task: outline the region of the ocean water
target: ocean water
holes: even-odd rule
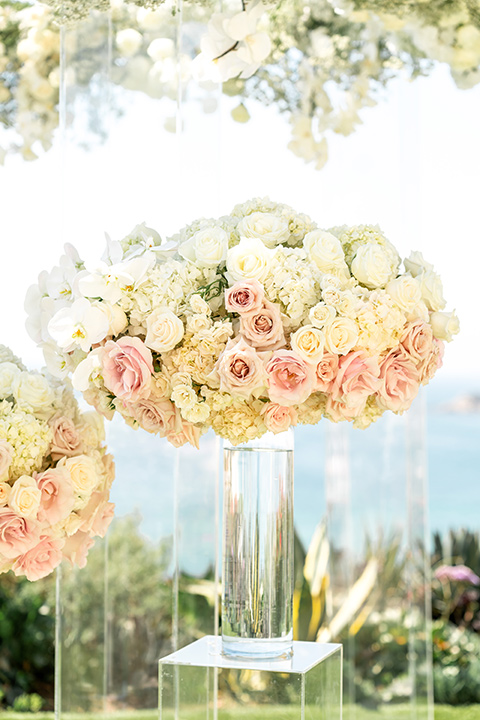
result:
[[[445,379],[438,378],[424,390],[427,421],[428,498],[423,498],[420,491],[414,499],[407,493],[405,479],[408,448],[405,442],[406,415],[400,418],[388,412],[366,431],[352,429],[345,423],[337,427],[325,422],[315,426],[302,426],[295,429],[295,524],[297,532],[304,545],[308,546],[316,526],[325,514],[328,502],[334,522],[338,522],[338,536],[345,532],[344,515],[349,511],[354,521],[350,530],[359,541],[367,535],[388,537],[393,532],[407,530],[409,503],[416,502],[415,516],[419,525],[425,510],[430,530],[444,533],[453,528],[480,529],[480,413],[456,414],[446,409],[461,394],[480,394],[480,379],[461,378]],[[167,442],[141,431],[133,431],[117,417],[108,427],[108,442],[116,458],[117,476],[112,492],[117,517],[136,512],[143,535],[155,541],[162,539],[172,545],[175,532],[181,569],[194,574],[202,574],[215,560],[216,528],[221,512],[221,500],[216,504],[216,487],[221,488],[221,444],[217,437],[206,435],[199,452],[189,447],[176,452]],[[325,460],[327,449],[340,436],[348,449],[344,455],[345,471],[335,483],[327,485],[325,477]]]

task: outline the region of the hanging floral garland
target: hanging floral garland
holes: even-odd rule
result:
[[[184,48],[179,58],[175,44],[175,1],[130,3],[120,0],[108,1],[113,35],[111,79],[116,86],[139,90],[155,97],[176,97],[178,60],[182,69],[182,85],[188,92],[192,75],[201,80],[222,81],[225,94],[238,97],[239,102],[231,113],[240,123],[249,119],[249,101],[256,100],[288,114],[292,128],[291,151],[321,169],[327,160],[329,134],[350,135],[362,121],[362,109],[376,104],[390,80],[403,73],[410,77],[429,72],[433,61],[448,62],[457,85],[464,89],[480,82],[480,21],[474,5],[467,0],[422,2],[413,13],[410,0],[386,4],[377,0],[310,0],[284,0],[264,5],[255,0],[228,0],[223,13],[213,13],[213,3],[184,2],[183,21]],[[0,139],[0,163],[8,152],[21,152],[27,160],[36,158],[41,147],[49,149],[58,120],[60,30],[50,7],[5,0],[0,5],[0,119],[13,137],[7,147]],[[80,28],[77,40],[77,52],[69,55],[69,72],[75,74],[76,85],[88,91],[96,63],[86,63]],[[74,1],[70,3],[83,17],[94,5]],[[96,48],[88,47],[90,62]]]

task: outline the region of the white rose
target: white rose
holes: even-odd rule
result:
[[[336,316],[336,311],[334,307],[323,302],[320,302],[309,310],[309,318],[312,325],[316,327],[321,329]]]
[[[442,310],[446,304],[443,294],[443,286],[439,275],[430,270],[422,273],[419,279],[421,284],[421,290],[422,298],[426,304],[429,310],[434,311]]]
[[[460,329],[459,319],[454,311],[449,313],[445,312],[431,312],[430,321],[433,333],[436,338],[442,340],[449,342],[453,339],[453,336],[459,333]]]
[[[237,231],[241,237],[261,239],[264,244],[269,248],[273,248],[277,245],[287,242],[290,236],[289,227],[287,221],[272,214],[258,211],[251,214],[243,218],[237,226]]]
[[[420,283],[418,279],[408,274],[399,277],[386,284],[386,291],[401,310],[406,312],[410,311],[420,303],[422,296]]]
[[[116,44],[120,54],[124,57],[130,57],[136,54],[143,42],[143,37],[141,33],[132,28],[126,28],[116,33]]]
[[[329,272],[335,269],[346,267],[342,245],[334,235],[328,232],[318,229],[307,233],[303,241],[304,247],[310,260],[323,272]]]
[[[398,268],[398,257],[392,246],[384,246],[373,242],[369,242],[359,247],[351,265],[351,271],[360,283],[371,289],[383,287],[396,276]]]
[[[15,512],[23,517],[29,517],[34,518],[37,514],[41,499],[41,492],[37,485],[36,481],[31,477],[27,476],[22,476],[16,480],[11,490],[9,500],[9,507]]]
[[[100,478],[97,472],[94,460],[85,454],[70,458],[64,457],[57,463],[57,467],[64,467],[70,474],[75,494],[84,497],[89,496],[95,489],[99,483]]]
[[[197,402],[197,396],[195,391],[190,385],[183,383],[175,386],[171,395],[171,400],[179,409],[183,410],[192,408]]]
[[[13,393],[14,380],[21,374],[21,370],[17,366],[10,362],[4,362],[0,364],[0,399],[8,397]]]
[[[211,310],[207,302],[198,294],[191,295],[191,297],[189,302],[191,310],[196,314],[207,315],[211,315]]]
[[[430,314],[428,309],[426,305],[422,299],[406,316],[406,321],[411,322],[415,320],[420,318],[426,322],[429,322],[429,318]]]
[[[339,314],[347,317],[354,318],[357,314],[358,308],[361,303],[358,297],[351,291],[347,290],[342,292],[341,292],[338,300],[336,304],[336,309]]]
[[[122,333],[128,325],[128,319],[126,314],[118,305],[107,302],[94,301],[91,306],[98,307],[108,315],[109,325],[108,335],[116,336]]]
[[[35,411],[43,411],[52,406],[54,398],[54,393],[47,380],[44,376],[38,373],[22,372],[15,377],[13,385],[13,394],[19,403],[28,405]]]
[[[263,281],[267,275],[272,255],[272,251],[266,247],[264,243],[258,238],[242,238],[239,244],[228,251],[227,256],[227,278],[230,284],[240,280],[255,279],[259,281]]]
[[[292,350],[296,352],[306,363],[317,365],[323,358],[325,343],[325,336],[323,331],[311,325],[307,325],[300,328],[291,336],[290,341]]]
[[[185,259],[191,262],[195,262],[199,267],[215,267],[223,263],[227,256],[229,236],[221,227],[213,227],[197,231],[193,236],[179,246],[178,253]]]
[[[418,251],[411,251],[409,258],[404,260],[404,264],[406,271],[410,273],[414,277],[416,277],[424,271],[429,271],[433,270],[433,265],[424,260],[422,253]]]
[[[324,327],[325,339],[325,347],[327,351],[334,354],[345,355],[355,346],[358,340],[358,329],[356,324],[352,319],[345,317],[337,317]]]
[[[196,403],[193,407],[180,411],[183,418],[189,422],[194,423],[200,423],[204,424],[210,416],[210,409],[206,402]]]
[[[209,329],[212,324],[210,317],[206,315],[195,314],[187,317],[187,331],[193,334],[199,333],[200,331]]]
[[[332,286],[327,286],[321,293],[323,299],[326,304],[335,308],[336,308],[341,299],[342,295],[340,290]]]
[[[160,353],[172,350],[182,339],[184,335],[184,325],[177,315],[170,310],[163,308],[157,308],[146,318],[147,332],[145,341],[145,345],[151,349]]]

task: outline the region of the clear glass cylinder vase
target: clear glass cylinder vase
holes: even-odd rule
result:
[[[263,658],[288,657],[292,654],[293,638],[294,526],[293,521],[293,430],[274,435],[268,432],[261,438],[236,447],[224,442],[223,556],[222,635],[223,652],[231,656]]]

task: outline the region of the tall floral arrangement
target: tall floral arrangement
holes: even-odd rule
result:
[[[28,328],[33,338],[43,347],[49,369],[60,377],[73,372],[73,386],[84,393],[85,399],[108,418],[118,411],[130,425],[156,433],[178,446],[188,442],[197,446],[200,435],[210,428],[235,444],[300,423],[315,424],[323,417],[335,422],[346,420],[363,429],[389,409],[397,414],[407,410],[422,384],[428,383],[441,365],[445,345],[459,329],[455,313],[446,311],[441,279],[417,251],[402,262],[394,246],[377,226],[338,227],[323,231],[306,215],[267,199],[255,199],[235,207],[229,216],[194,221],[163,244],[155,231],[140,225],[121,241],[109,241],[101,264],[88,268],[70,246],[57,269],[43,274],[27,295]]]
[[[28,371],[18,358],[6,347],[0,345],[0,573],[13,570],[16,575],[36,580],[47,575],[65,559],[81,567],[85,565],[88,551],[96,537],[103,537],[113,516],[113,504],[109,502],[109,494],[114,475],[113,459],[105,451],[103,420],[96,412],[81,413],[72,391],[68,386],[37,372]]]

